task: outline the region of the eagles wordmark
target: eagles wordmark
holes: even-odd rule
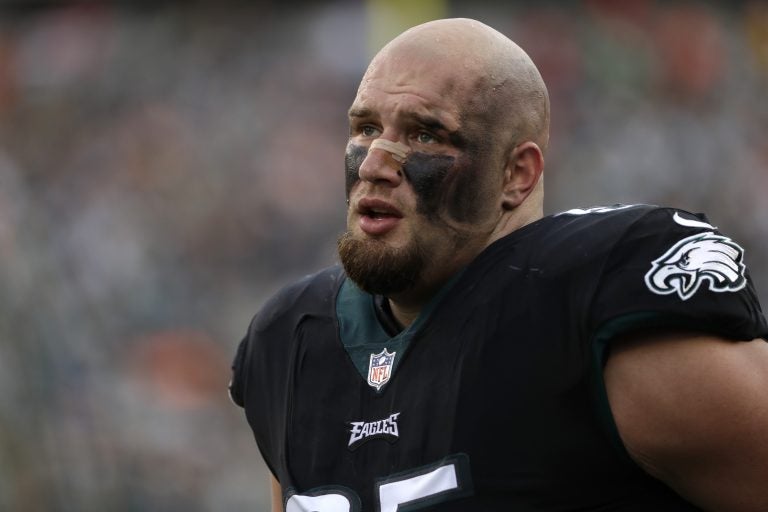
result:
[[[391,414],[388,418],[370,422],[359,421],[357,422],[350,422],[351,427],[350,431],[351,435],[348,444],[349,448],[354,449],[365,441],[374,438],[387,438],[391,443],[399,438],[398,419],[400,412]]]

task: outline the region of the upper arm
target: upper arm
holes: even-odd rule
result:
[[[612,412],[621,437],[630,455],[648,472],[665,482],[688,500],[707,510],[728,511],[766,511],[768,506],[768,343],[758,339],[751,342],[733,342],[709,336],[670,334],[630,339],[616,345],[608,359],[604,372],[606,388]]]
[[[283,512],[282,489],[281,485],[278,481],[274,476],[275,475],[270,475],[271,499],[271,512]]]

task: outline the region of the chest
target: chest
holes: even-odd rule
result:
[[[547,320],[532,300],[515,308],[492,299],[453,309],[415,334],[405,350],[401,347],[384,347],[386,353],[397,352],[398,362],[391,367],[385,383],[378,388],[357,369],[339,339],[335,323],[329,319],[312,319],[297,329],[297,350],[291,374],[286,441],[287,460],[291,475],[299,488],[314,488],[333,482],[356,489],[370,487],[372,482],[433,464],[448,457],[466,455],[476,485],[485,488],[538,485],[545,487],[555,480],[571,481],[578,472],[561,464],[564,456],[578,461],[578,453],[593,450],[597,431],[589,403],[588,376],[591,355],[582,348],[568,316],[557,322]],[[380,362],[378,349],[370,354],[371,365]]]

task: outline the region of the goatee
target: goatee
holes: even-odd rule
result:
[[[357,240],[350,232],[346,232],[339,238],[337,243],[340,259],[348,277],[364,291],[370,294],[388,296],[406,291],[413,287],[418,281],[425,266],[425,256],[417,243],[413,242],[402,248],[392,248],[382,241],[375,239]]]

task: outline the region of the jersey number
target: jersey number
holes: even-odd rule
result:
[[[376,492],[379,512],[395,512],[407,509],[413,511],[442,502],[448,501],[471,494],[472,488],[468,457],[462,453],[444,459],[437,463],[381,479],[376,484]],[[361,507],[359,497],[347,488],[333,488],[326,487],[304,495],[293,494],[287,499],[285,512],[359,512]]]

